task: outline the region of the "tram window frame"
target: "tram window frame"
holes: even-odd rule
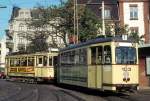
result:
[[[97,47],[91,47],[91,63],[92,65],[96,65],[96,51]]]
[[[34,66],[35,59],[33,58],[35,57],[29,57],[28,60],[28,66]]]
[[[10,67],[14,67],[14,59],[12,57],[10,60]]]
[[[70,52],[70,64],[74,64],[75,62],[75,50],[74,50]]]
[[[103,46],[98,46],[97,49],[97,62],[96,60],[97,64],[103,64]]]
[[[87,50],[85,48],[81,48],[83,49],[80,49],[79,56],[80,65],[84,65],[87,64]]]
[[[20,59],[20,66],[27,66],[27,57],[23,57],[21,58]]]
[[[43,64],[42,57],[38,57],[38,64]]]
[[[53,59],[52,58],[54,57],[50,56],[48,62],[49,60],[49,66],[53,66],[53,62],[52,64],[53,60],[52,62]]]
[[[47,56],[43,56],[43,66],[47,66],[47,61],[48,57]]]
[[[104,52],[103,50],[104,58],[104,64],[111,64],[112,62],[112,55],[111,51],[112,53],[111,46],[110,45],[106,45],[105,47],[104,45]],[[107,49],[107,47],[111,49],[108,50],[111,50],[107,52],[106,47]],[[105,54],[105,52],[106,52],[106,53]],[[106,59],[107,59],[107,60],[106,61]]]
[[[80,64],[79,57],[79,52],[80,52],[78,48],[76,51],[75,49],[75,63],[76,65]]]
[[[15,62],[16,61],[15,67],[16,66],[20,66],[20,58],[16,58]]]

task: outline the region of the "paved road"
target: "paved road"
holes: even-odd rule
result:
[[[135,93],[119,94],[113,93],[103,92],[92,90],[81,90],[69,88],[61,88],[51,84],[29,84],[23,83],[9,82],[4,80],[0,80],[0,101],[148,101],[148,100],[150,97],[150,90],[139,91]]]

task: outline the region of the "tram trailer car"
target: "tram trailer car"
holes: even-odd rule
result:
[[[116,38],[112,37],[114,38],[101,38],[93,40],[87,41],[87,42],[76,45],[71,46],[60,50],[59,57],[59,61],[60,61],[58,69],[57,77],[58,83],[73,85],[78,86],[95,89],[100,90],[118,91],[131,90],[138,90],[139,80],[139,76],[138,78],[139,73],[138,64],[138,50],[137,46],[138,47],[137,43],[133,41],[128,39]]]
[[[5,73],[7,76],[7,78],[12,79],[18,80],[26,82],[35,82],[40,81],[38,82],[47,81],[53,81],[54,79],[54,68],[57,61],[58,51],[59,50],[54,49],[53,51],[49,52],[36,53],[28,54],[11,54],[6,56],[6,68]]]

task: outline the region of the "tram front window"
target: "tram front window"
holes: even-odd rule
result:
[[[132,47],[117,47],[116,50],[116,64],[136,64],[137,59],[136,58],[136,49]]]

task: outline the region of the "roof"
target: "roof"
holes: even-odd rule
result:
[[[98,38],[90,40],[89,40],[86,42],[80,43],[75,45],[71,45],[65,48],[61,49],[60,50],[60,51],[64,51],[76,48],[90,45],[98,43],[109,42],[113,42],[111,41],[118,42],[129,42],[136,43],[133,39],[129,38],[128,40],[123,40],[122,37],[118,36],[116,37],[112,37],[102,38]]]

